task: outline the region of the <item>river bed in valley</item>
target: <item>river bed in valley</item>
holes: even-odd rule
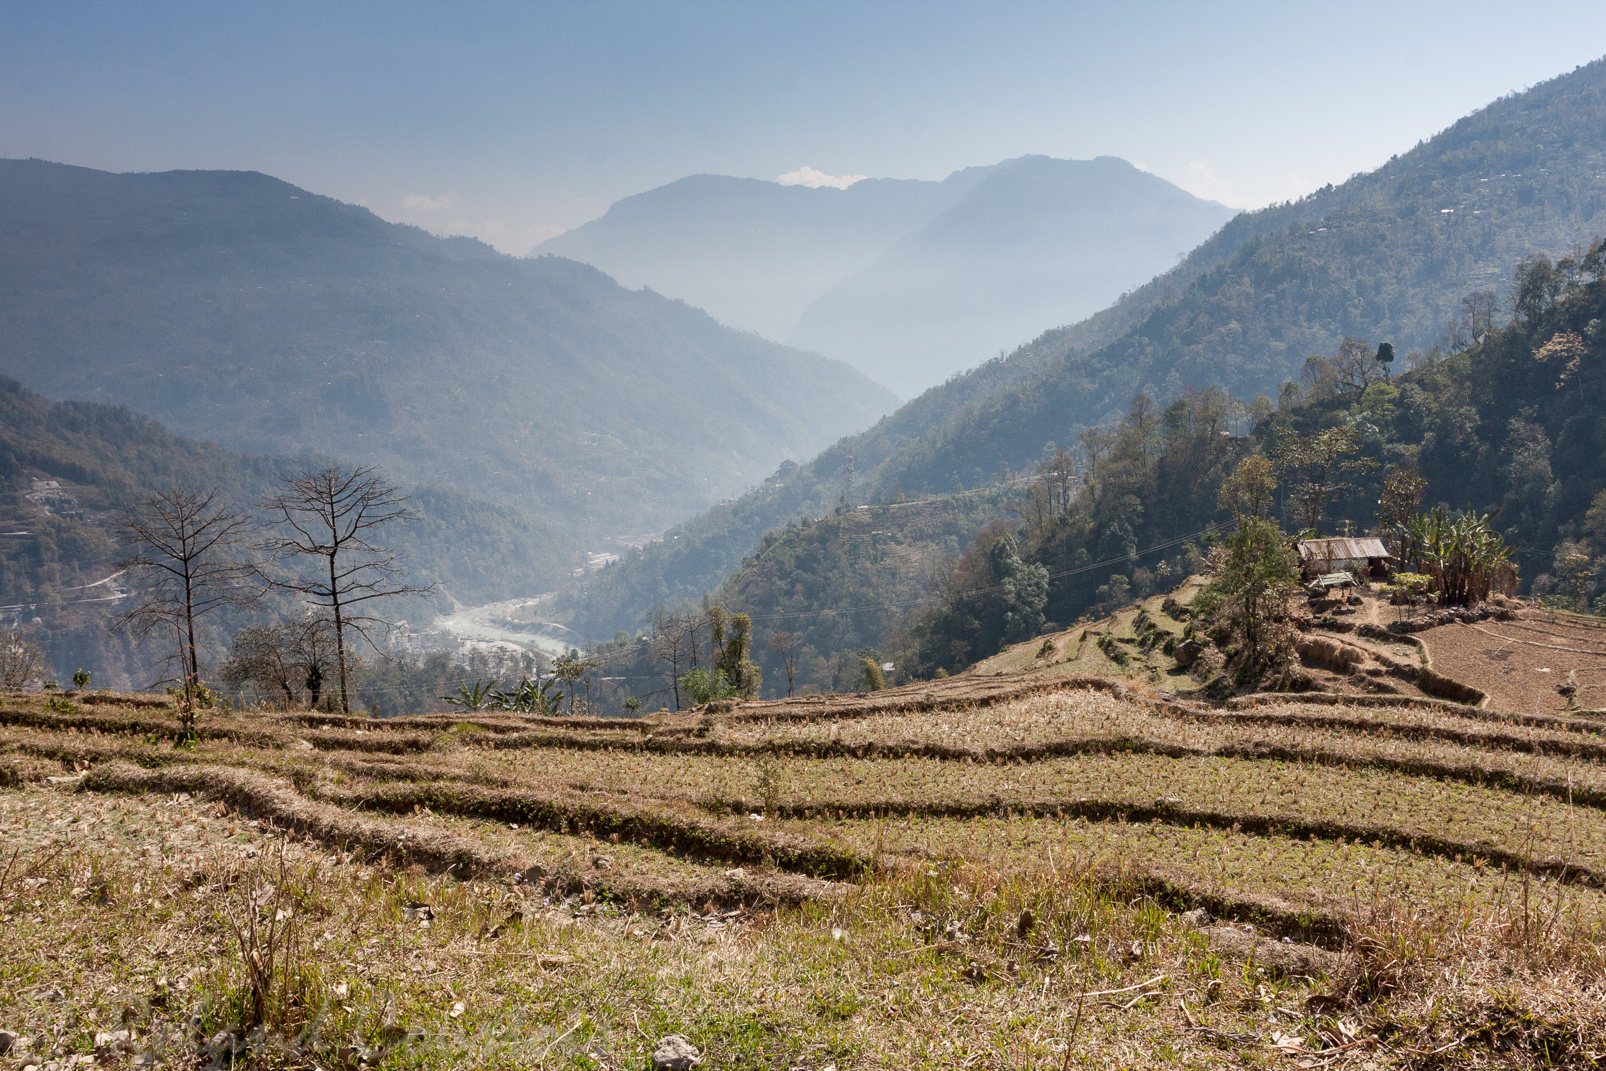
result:
[[[437,619],[435,626],[463,640],[483,642],[507,642],[555,657],[568,653],[571,647],[578,646],[578,638],[562,625],[538,620],[540,608],[550,599],[550,595],[508,600],[468,607]]]

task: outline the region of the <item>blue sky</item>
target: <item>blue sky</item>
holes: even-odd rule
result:
[[[699,171],[772,178],[806,165],[831,174],[939,178],[957,168],[1035,152],[1064,157],[1121,155],[1197,193],[1243,208],[1285,199],[1377,165],[1482,104],[1606,54],[1606,3],[1176,3],[617,3],[86,3],[0,0],[0,157],[34,156],[114,170],[255,169],[436,231],[475,234],[512,253],[595,216],[617,198]]]

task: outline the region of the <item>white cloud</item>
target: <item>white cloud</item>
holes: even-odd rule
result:
[[[1243,198],[1224,181],[1217,177],[1205,161],[1194,161],[1189,163],[1186,177],[1175,182],[1178,186],[1200,198],[1216,201],[1230,207],[1243,208]]]
[[[857,182],[870,177],[866,175],[851,175],[833,176],[806,165],[799,169],[779,176],[776,181],[784,186],[799,185],[811,188],[829,187],[839,189],[845,189]]]
[[[455,204],[457,199],[455,195],[447,194],[435,197],[414,193],[409,193],[403,197],[402,202],[406,208],[422,211],[442,211],[450,208]]]

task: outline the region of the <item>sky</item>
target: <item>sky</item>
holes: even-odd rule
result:
[[[0,157],[36,157],[122,172],[189,168],[257,170],[438,233],[473,234],[514,255],[604,212],[614,200],[698,172],[839,185],[855,176],[939,179],[956,169],[1033,153],[1072,158],[1119,155],[1197,194],[1243,209],[1292,198],[1378,165],[1486,103],[1606,55],[1606,3],[1451,3],[1060,3],[833,2],[517,3],[81,2],[0,0]]]

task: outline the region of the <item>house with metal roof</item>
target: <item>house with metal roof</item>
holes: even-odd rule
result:
[[[1390,554],[1380,538],[1372,537],[1333,537],[1300,541],[1298,547],[1303,575],[1308,580],[1339,572],[1358,572],[1365,576],[1386,577],[1393,568],[1394,556]]]

